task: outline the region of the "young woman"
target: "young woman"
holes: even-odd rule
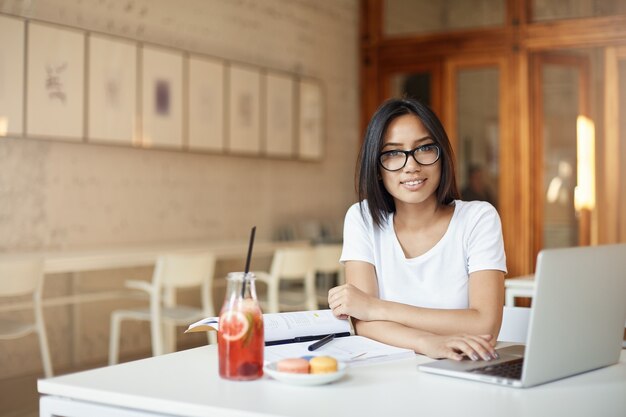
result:
[[[497,353],[493,347],[501,324],[506,266],[500,219],[495,209],[489,203],[477,201],[469,202],[460,201],[456,184],[452,149],[444,129],[437,117],[428,107],[413,99],[393,99],[383,104],[371,119],[361,151],[357,171],[357,186],[360,200],[347,211],[344,226],[344,244],[341,259],[346,269],[346,284],[329,290],[329,306],[337,317],[352,317],[357,333],[388,344],[409,348],[434,358],[449,358],[459,360],[465,355],[473,360],[497,358]]]

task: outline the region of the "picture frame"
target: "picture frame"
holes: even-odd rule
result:
[[[137,44],[129,41],[120,40],[107,36],[91,34],[88,39],[88,51],[89,57],[87,137],[88,141],[132,145],[136,139],[137,119]]]
[[[23,130],[24,114],[23,110],[24,104],[23,98],[24,80],[24,54],[25,24],[23,20],[0,15],[0,39],[5,41],[0,42],[0,136],[22,136]]]
[[[256,68],[233,64],[229,67],[229,130],[228,151],[241,154],[259,154],[261,149],[260,111],[261,77],[260,71]]]
[[[153,46],[143,45],[141,54],[142,58],[141,70],[142,78],[141,84],[142,92],[142,122],[141,147],[183,148],[183,72],[184,58],[182,52]]]
[[[53,25],[34,22],[28,22],[28,48],[26,133],[30,136],[51,139],[57,138],[75,141],[82,141],[84,136],[84,65],[85,33],[78,30],[63,28]]]
[[[298,155],[300,159],[311,160],[318,160],[322,158],[323,154],[324,126],[324,109],[322,87],[318,81],[310,79],[301,79],[299,83],[298,122]]]
[[[191,55],[189,59],[188,72],[188,144],[190,150],[222,152],[225,148],[224,131],[224,103],[225,99],[224,95],[225,69],[224,63],[220,60]]]
[[[267,156],[287,158],[294,156],[295,146],[294,140],[295,132],[295,88],[296,84],[294,78],[291,76],[275,72],[268,72],[265,76],[266,95],[265,96],[265,153]]]

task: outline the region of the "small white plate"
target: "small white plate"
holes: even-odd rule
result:
[[[276,362],[272,362],[264,366],[264,373],[277,380],[286,383],[294,385],[307,386],[320,385],[330,383],[340,379],[345,375],[347,366],[343,362],[338,362],[338,369],[336,372],[323,374],[302,374],[282,372],[278,372]]]

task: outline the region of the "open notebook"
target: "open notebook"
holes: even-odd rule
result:
[[[340,361],[353,364],[409,357],[415,355],[412,350],[392,346],[367,338],[355,335],[349,320],[338,319],[333,315],[331,310],[316,310],[309,311],[274,313],[264,314],[265,347],[265,360],[271,362],[290,357],[296,357],[308,355],[330,355]],[[192,332],[218,330],[219,319],[215,317],[209,317],[190,325],[186,332]],[[321,339],[330,334],[334,334],[336,338],[313,352],[309,352],[307,348],[313,341]]]

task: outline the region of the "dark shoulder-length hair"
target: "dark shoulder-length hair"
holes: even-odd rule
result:
[[[362,211],[364,199],[368,201],[368,209],[375,225],[381,227],[389,214],[395,212],[395,204],[393,198],[385,188],[380,175],[379,155],[382,149],[387,128],[391,121],[402,115],[412,114],[419,118],[430,135],[441,150],[441,178],[437,191],[437,200],[440,205],[446,205],[460,198],[456,182],[453,151],[448,137],[440,121],[433,111],[416,99],[405,98],[401,99],[391,99],[385,102],[380,106],[372,117],[368,126],[358,159],[356,176],[359,201]]]

